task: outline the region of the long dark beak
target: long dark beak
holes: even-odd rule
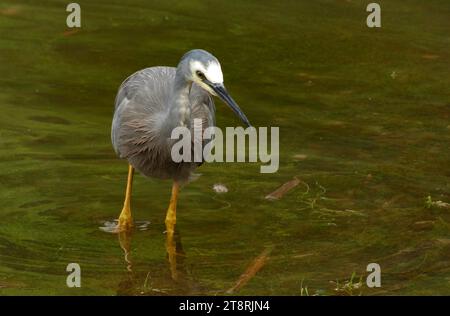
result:
[[[223,84],[212,83],[208,83],[208,84],[220,98],[223,102],[224,101],[233,111],[247,126],[247,127],[251,127],[251,125],[249,121],[244,113],[230,95]]]

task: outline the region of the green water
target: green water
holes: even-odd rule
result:
[[[143,1],[78,1],[82,8],[82,29],[71,33],[65,26],[67,1],[1,1],[0,8],[0,295],[34,295],[38,294],[91,295],[224,294],[255,259],[267,249],[272,249],[264,267],[236,293],[246,295],[300,295],[307,287],[309,295],[363,295],[450,294],[450,208],[426,206],[425,200],[450,202],[450,3],[446,0],[379,1],[382,8],[382,29],[370,29],[365,26],[367,1]],[[116,158],[110,143],[110,126],[116,89],[125,77],[139,69],[155,65],[175,65],[184,52],[193,48],[206,48],[220,59],[227,87],[255,126],[280,126],[280,170],[274,174],[259,174],[259,164],[206,164],[197,171],[203,176],[183,189],[180,195],[177,226],[178,234],[177,280],[172,279],[165,246],[164,219],[172,183],[136,176],[132,206],[136,221],[151,221],[146,230],[132,233],[127,264],[117,236],[99,231],[99,226],[116,218],[121,209],[127,170],[126,163]],[[369,289],[365,284],[366,265],[372,262],[381,264],[382,288]],[[277,202],[263,197],[296,176],[303,182]],[[82,288],[66,287],[66,265],[72,262],[80,263]],[[239,123],[231,111],[217,100],[218,126],[232,126]],[[363,285],[350,291],[338,291],[355,273],[354,284],[362,277]],[[211,188],[216,183],[227,185],[229,192],[218,196]]]

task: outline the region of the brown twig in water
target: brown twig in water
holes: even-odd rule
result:
[[[234,293],[236,291],[240,290],[243,286],[247,284],[251,278],[253,278],[256,274],[266,263],[272,250],[272,248],[266,248],[249,266],[246,270],[239,278],[235,285],[225,292],[228,294]]]
[[[295,187],[300,183],[300,180],[298,178],[294,177],[294,179],[289,181],[285,183],[274,191],[266,196],[265,199],[272,200],[277,200],[284,196],[285,194]]]

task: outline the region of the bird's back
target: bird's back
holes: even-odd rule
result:
[[[165,128],[169,111],[169,104],[176,73],[176,68],[170,67],[150,67],[137,72],[126,79],[120,87],[115,100],[115,109],[111,134],[113,147],[120,158],[126,158],[130,164],[143,174],[150,177],[169,178],[180,180],[186,180],[199,163],[174,163],[171,157],[171,147],[174,142]],[[191,107],[191,122],[195,119],[202,119],[203,128],[214,125],[214,103],[209,94],[193,83],[190,93]]]

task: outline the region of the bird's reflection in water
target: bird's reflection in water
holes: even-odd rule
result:
[[[118,236],[119,244],[124,253],[124,259],[127,265],[126,268],[128,272],[132,273],[133,271],[132,266],[132,262],[130,257],[131,241],[131,235],[132,233],[128,231],[125,231],[118,234]]]
[[[184,262],[185,254],[182,248],[181,238],[177,231],[173,233],[166,232],[166,248],[170,270],[172,280],[178,281],[178,268],[180,268],[180,272],[184,267]]]
[[[189,274],[184,263],[185,258],[185,254],[182,247],[180,235],[177,230],[172,234],[166,233],[165,245],[167,256],[167,260],[162,264],[156,264],[148,265],[143,270],[142,266],[136,267],[133,263],[133,255],[136,256],[136,253],[131,254],[132,232],[122,232],[118,234],[118,239],[120,247],[123,251],[127,273],[125,278],[119,283],[117,293],[119,295],[148,295],[199,294],[204,292],[204,288],[200,286],[191,278],[187,277]]]

